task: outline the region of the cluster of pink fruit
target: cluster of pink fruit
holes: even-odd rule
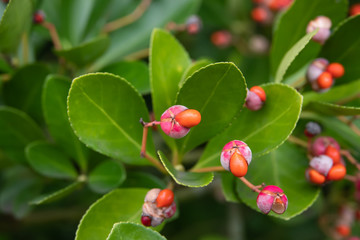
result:
[[[316,58],[310,65],[308,69],[306,74],[308,82],[310,83],[313,90],[321,92],[329,90],[334,84],[335,83],[335,79],[340,78],[345,74],[345,70],[342,64],[340,63],[329,63],[328,59],[322,58]]]
[[[292,2],[292,0],[253,0],[253,1],[256,5],[251,12],[251,16],[253,20],[259,23],[264,24],[270,24],[272,23],[274,18],[274,14],[278,12],[287,8]]]

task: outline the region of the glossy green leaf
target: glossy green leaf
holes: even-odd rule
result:
[[[341,86],[335,86],[333,87],[328,91],[324,93],[319,93],[314,91],[310,91],[303,94],[304,99],[303,103],[303,107],[306,107],[310,102],[314,101],[318,101],[334,103],[341,102],[342,100],[346,100],[355,98],[358,96],[360,87],[360,80],[356,80],[358,81],[353,81],[349,83],[340,85]]]
[[[267,98],[263,108],[258,111],[251,111],[247,109],[243,110],[238,118],[233,122],[231,126],[222,133],[209,141],[204,152],[195,168],[200,168],[214,166],[220,166],[220,156],[223,146],[230,141],[237,139],[246,142],[251,149],[254,158],[269,152],[282,144],[288,137],[294,129],[299,117],[301,111],[302,97],[296,90],[286,85],[280,84],[269,84],[263,85]]]
[[[295,43],[299,41],[306,33],[306,28],[309,22],[318,16],[323,15],[329,17],[332,22],[332,26],[334,27],[342,20],[346,17],[348,9],[346,0],[319,0],[315,1],[311,0],[296,0],[284,14],[282,14],[275,29],[271,52],[270,59],[271,57],[271,71],[274,76],[277,71],[281,61],[285,55]],[[309,54],[307,58],[302,60],[304,64],[317,55]],[[312,44],[310,54],[313,50],[315,54],[320,49],[314,44]],[[300,63],[297,67],[301,67]]]
[[[74,133],[70,125],[67,114],[67,104],[66,106],[68,92],[71,84],[70,78],[54,75],[50,75],[45,81],[42,94],[42,106],[45,120],[51,135],[64,151],[76,160],[82,170],[86,170],[87,166],[87,161],[88,149],[82,144]]]
[[[180,152],[183,153],[205,142],[227,127],[234,118],[241,110],[244,104],[246,96],[246,85],[244,77],[238,68],[232,63],[215,63],[201,69],[186,80],[179,92],[177,97],[176,104],[184,105],[189,108],[198,110],[201,114],[202,122],[191,129],[187,136],[178,141]]]
[[[38,125],[28,116],[23,112],[13,108],[1,106],[0,109],[0,148],[11,158],[19,162],[25,162],[24,147],[25,149],[26,145],[34,141],[44,139],[44,135]]]
[[[147,228],[142,225],[129,222],[121,222],[114,224],[114,225],[109,235],[106,239],[107,240],[132,239],[130,240],[165,240],[167,239],[157,232],[149,228]]]
[[[321,114],[330,115],[356,115],[360,114],[360,108],[358,107],[344,106],[323,102],[315,101],[309,103],[307,108],[304,109],[314,111]]]
[[[49,194],[43,195],[34,199],[31,202],[30,200],[30,204],[35,205],[40,205],[50,203],[56,201],[65,197],[69,195],[79,188],[79,187],[84,184],[80,181],[77,181],[71,184],[66,187],[54,192]]]
[[[48,143],[44,142],[33,142],[26,147],[25,151],[28,162],[33,169],[37,172],[45,176],[54,178],[58,178],[73,179],[77,176],[77,172],[67,155],[66,155],[61,151],[54,146]]]
[[[251,162],[246,178],[251,182],[256,185],[263,183],[267,185],[275,185],[282,188],[288,199],[288,208],[284,214],[280,215],[274,214],[272,211],[269,215],[288,220],[300,214],[313,204],[319,195],[320,189],[308,183],[305,177],[305,171],[308,166],[308,160],[304,151],[298,146],[288,143],[284,143],[281,147],[274,151]],[[257,193],[251,190],[239,180],[237,182],[237,191],[238,195],[245,204],[260,212],[256,203]]]
[[[336,82],[336,84],[340,84],[346,82],[358,79],[360,75],[360,69],[357,67],[360,63],[360,61],[358,57],[360,53],[360,31],[357,30],[360,24],[360,17],[359,15],[351,17],[342,22],[337,28],[330,38],[326,42],[319,56],[327,59],[331,62],[338,62],[342,64],[345,69],[345,73],[343,77],[339,78]]]
[[[174,104],[179,87],[180,82],[185,70],[190,66],[191,62],[187,52],[185,50],[175,38],[169,33],[163,30],[157,29],[152,32],[150,51],[150,82],[152,95],[153,107],[155,115],[155,119],[159,120],[163,112]],[[162,133],[163,136],[170,146],[175,147],[175,140]]]
[[[68,61],[73,63],[78,66],[83,66],[87,65],[95,60],[99,57],[105,52],[108,47],[110,43],[110,40],[108,36],[101,36],[99,37],[94,39],[90,41],[77,46],[72,48],[67,49],[57,50],[56,53],[59,56],[64,58]]]
[[[109,64],[115,62],[122,60],[125,56],[146,48],[149,46],[149,39],[154,28],[162,28],[168,23],[172,21],[180,23],[185,21],[191,15],[195,13],[201,2],[200,0],[184,0],[180,1],[176,0],[159,0],[155,1],[152,1],[150,6],[144,14],[136,21],[115,31],[110,34],[111,40],[111,45],[103,56],[96,61],[93,67],[94,70],[100,69]],[[178,57],[175,49],[168,48],[168,44],[161,46],[162,47],[170,50],[169,55],[173,54],[173,55]],[[116,16],[119,17],[119,8],[116,8]],[[168,60],[164,59],[162,60],[165,62]],[[133,4],[133,0],[129,2]],[[117,4],[121,4],[121,2]]]
[[[90,189],[96,192],[101,193],[105,193],[117,187],[122,183],[123,183],[126,178],[126,173],[125,169],[123,165],[114,161],[109,160],[102,162],[91,171],[89,175],[88,181]]]
[[[8,4],[4,13],[2,16],[0,24],[0,52],[11,52],[15,51],[21,39],[22,34],[26,31],[29,26],[31,22],[32,16],[32,0],[11,0]]]
[[[106,13],[109,9],[111,0],[79,0],[75,1],[71,0],[54,0],[50,1],[41,1],[41,7],[45,12],[48,21],[54,24],[60,37],[60,40],[63,48],[71,48],[79,45],[84,42],[92,39],[98,35],[106,20],[107,15]]]
[[[19,219],[24,217],[30,212],[33,207],[29,205],[29,201],[35,197],[40,193],[42,187],[42,183],[38,177],[34,175],[35,174],[29,170],[31,169],[19,165],[2,171],[2,186],[0,190],[0,208],[3,213],[11,214],[12,215]]]
[[[190,187],[203,187],[211,183],[214,177],[213,173],[208,172],[204,173],[189,172],[177,170],[169,161],[165,155],[160,151],[158,151],[158,155],[159,155],[161,161],[168,172],[175,181],[178,184]]]
[[[317,29],[315,31],[308,33],[292,46],[286,53],[282,59],[276,72],[275,77],[275,82],[278,83],[282,81],[285,74],[287,70],[296,57],[305,47],[310,41],[313,36],[317,33]]]
[[[128,61],[125,61],[121,62],[115,63],[109,66],[108,66],[101,70],[103,72],[108,72],[119,76],[124,78],[132,84],[140,93],[145,94],[150,92],[150,88],[149,71],[148,67],[144,62],[140,61],[134,61],[130,62]]]
[[[153,174],[142,171],[134,171],[136,172],[130,171],[132,172],[127,172],[127,176],[125,182],[120,186],[123,188],[150,188],[148,189],[155,188],[159,188],[163,189],[166,188],[166,183],[162,180]]]
[[[237,187],[236,181],[238,180],[235,176],[230,173],[226,171],[227,172],[221,173],[221,181],[222,191],[226,200],[226,201],[231,202],[238,203],[240,200],[237,195],[236,192],[236,185]]]
[[[3,85],[4,96],[4,100],[5,104],[19,109],[27,113],[38,122],[43,122],[43,116],[41,106],[41,93],[44,82],[46,77],[49,73],[48,69],[45,65],[39,64],[32,64],[19,69],[7,83]]]
[[[114,224],[123,221],[127,221],[136,223],[140,223],[141,214],[145,196],[149,189],[116,189],[102,197],[91,206],[81,220],[77,230],[75,240],[91,240],[106,239],[110,232]]]
[[[124,79],[108,73],[96,73],[81,76],[73,80],[68,99],[68,113],[71,124],[76,134],[86,145],[99,152],[115,159],[120,159],[131,164],[148,164],[148,160],[140,158],[141,142],[143,129],[139,121],[140,117],[149,122],[149,115],[144,101],[136,90]],[[154,156],[154,147],[149,133],[147,144],[147,150],[149,154]]]
[[[205,67],[210,64],[211,64],[211,61],[207,59],[203,59],[196,61],[192,63],[191,64],[186,70],[183,75],[182,78],[182,79],[179,84],[181,86],[182,86],[186,79],[192,75],[197,71],[204,67]]]

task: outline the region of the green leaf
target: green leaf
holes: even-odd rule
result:
[[[0,190],[0,207],[2,212],[14,215],[15,217],[19,219],[24,217],[31,211],[32,207],[28,204],[30,200],[37,196],[40,192],[42,187],[42,181],[29,170],[31,169],[18,165],[16,166],[2,171],[2,186]]]
[[[267,185],[275,185],[282,188],[288,199],[288,208],[284,214],[280,215],[274,214],[272,211],[269,215],[288,220],[300,214],[313,204],[319,195],[320,189],[308,183],[305,177],[305,171],[308,166],[308,161],[306,157],[306,153],[297,146],[289,143],[284,143],[281,147],[274,151],[251,162],[246,178],[255,185],[263,183]],[[260,211],[258,208],[256,203],[257,193],[251,190],[239,180],[237,182],[237,191],[238,195],[244,203],[256,211]]]
[[[306,27],[310,21],[321,15],[329,17],[332,22],[332,26],[334,27],[342,20],[346,17],[348,11],[347,0],[319,0],[315,1],[311,0],[295,0],[293,3],[285,13],[281,15],[274,33],[274,35],[270,57],[271,61],[271,71],[274,76],[277,71],[281,61],[286,53],[290,50],[292,46],[302,38],[306,32]],[[302,64],[297,64],[298,68],[302,67],[302,65],[314,58],[319,50],[319,47],[315,44],[311,44],[311,48],[306,51],[314,54],[309,54],[306,58],[302,60]],[[299,69],[292,68],[294,71]]]
[[[33,142],[26,147],[25,151],[28,162],[35,171],[45,176],[55,178],[59,178],[72,179],[76,178],[77,174],[76,170],[67,155],[66,155],[61,151],[52,145],[48,143],[44,142]]]
[[[223,146],[230,141],[237,139],[246,142],[251,149],[254,158],[267,153],[281,145],[286,140],[293,130],[298,120],[301,109],[302,97],[295,89],[283,84],[269,84],[263,85],[267,98],[263,108],[258,111],[251,111],[247,109],[243,110],[238,118],[222,133],[209,141],[202,156],[195,167],[195,169],[214,166],[220,166],[220,156]]]
[[[349,18],[342,22],[337,28],[330,38],[325,43],[319,56],[327,59],[331,62],[338,62],[342,64],[345,69],[345,73],[343,77],[339,78],[336,82],[336,84],[340,84],[354,80],[358,79],[360,75],[360,69],[357,67],[360,63],[360,61],[358,57],[360,53],[360,31],[357,31],[358,27],[360,24],[360,16],[358,15]]]
[[[192,75],[197,71],[204,67],[205,67],[210,64],[211,64],[211,61],[207,59],[203,59],[196,61],[192,63],[191,64],[186,70],[183,75],[182,78],[182,79],[179,84],[179,86],[182,86],[186,79]]]
[[[44,117],[50,133],[58,145],[70,156],[75,159],[82,171],[86,171],[87,165],[87,161],[89,150],[78,139],[70,125],[67,113],[67,98],[71,82],[68,78],[57,75],[49,75],[44,84],[42,95],[42,105]]]
[[[87,65],[92,62],[98,58],[105,52],[108,47],[110,43],[110,41],[109,37],[104,35],[96,38],[90,41],[77,46],[72,48],[67,49],[57,50],[56,53],[59,56],[64,58],[68,61],[73,63],[78,66],[83,66]]]
[[[32,16],[32,0],[11,0],[8,4],[4,13],[2,16],[0,24],[0,52],[14,52],[16,49],[21,39],[22,34],[27,30],[31,22]]]
[[[45,139],[41,129],[39,127],[32,119],[23,112],[13,108],[1,106],[0,109],[0,148],[11,158],[19,162],[25,162],[24,148],[30,143],[34,141]]]
[[[148,160],[140,158],[141,142],[143,129],[139,121],[140,117],[149,122],[149,115],[144,101],[136,90],[125,80],[112,74],[104,73],[96,73],[84,75],[74,79],[68,97],[68,113],[71,124],[76,134],[86,145],[103,154],[115,159],[120,159],[129,164],[149,164]],[[154,146],[151,138],[151,134],[148,135],[147,148],[148,154],[154,156]]]
[[[310,102],[314,101],[318,101],[334,103],[344,100],[355,98],[359,94],[360,84],[360,80],[356,80],[358,81],[353,81],[349,83],[340,85],[341,86],[335,86],[333,87],[328,91],[324,93],[319,93],[314,91],[310,91],[303,94],[304,99],[303,103],[303,107],[306,107]]]
[[[129,222],[121,222],[114,224],[114,225],[109,235],[106,240],[117,240],[121,239],[142,240],[146,240],[144,239],[153,240],[166,240],[166,238],[161,235],[157,232],[149,228],[147,228],[142,225],[137,224]]]
[[[150,88],[149,71],[148,67],[145,63],[141,61],[136,61],[130,62],[122,61],[124,62],[119,62],[106,67],[100,71],[103,72],[108,72],[119,76],[124,78],[130,82],[141,94],[145,94],[150,93]]]
[[[123,188],[150,188],[148,189],[155,188],[159,188],[163,189],[167,187],[164,181],[150,173],[145,172],[141,171],[134,171],[136,172],[130,171],[132,172],[127,172],[127,176],[125,182],[120,186]]]
[[[149,189],[117,189],[107,194],[97,201],[90,207],[82,218],[78,227],[75,240],[93,240],[106,239],[110,232],[114,224],[123,221],[127,221],[136,223],[140,223],[141,214],[145,196]]]
[[[67,196],[76,190],[81,186],[83,185],[83,182],[79,181],[77,181],[71,184],[66,187],[52,193],[45,195],[43,195],[34,199],[31,201],[30,202],[31,205],[40,205],[50,203],[58,200],[63,198]]]
[[[289,67],[296,57],[305,47],[310,41],[313,36],[317,33],[317,29],[315,31],[308,33],[292,46],[286,53],[282,59],[276,72],[275,78],[275,82],[278,83],[282,81],[286,71]]]
[[[180,153],[184,153],[205,142],[227,127],[234,118],[241,110],[244,104],[246,96],[246,85],[244,77],[238,68],[232,63],[215,63],[203,68],[192,75],[183,85],[178,94],[176,104],[183,105],[189,108],[198,110],[201,113],[202,121],[199,125],[191,129],[187,136],[178,141]]]
[[[213,173],[209,172],[204,173],[188,172],[176,170],[175,168],[161,151],[158,151],[158,154],[162,163],[171,176],[175,181],[178,184],[190,187],[203,187],[211,183],[214,177]]]
[[[138,20],[111,33],[111,44],[105,54],[97,60],[93,66],[94,70],[102,68],[108,64],[122,60],[125,56],[146,48],[149,46],[149,39],[154,28],[162,28],[168,23],[173,21],[178,23],[185,22],[188,17],[196,12],[201,2],[200,0],[184,0],[180,1],[176,0],[158,0],[152,2],[150,6]],[[172,52],[177,57],[177,50],[168,48],[167,44],[161,47],[170,49],[169,56]],[[116,8],[116,17],[119,18],[119,10],[123,8]],[[123,5],[122,0],[118,4]],[[133,0],[128,2],[133,4]],[[168,60],[164,59],[162,60],[165,62]]]
[[[309,103],[307,108],[304,109],[314,111],[321,114],[330,115],[356,115],[360,114],[360,107],[343,106],[329,103],[316,101],[313,101]]]
[[[231,202],[237,203],[240,201],[236,193],[236,183],[237,179],[234,175],[227,173],[229,172],[223,172],[225,173],[221,173],[221,181],[222,191],[226,200],[226,201]]]
[[[44,82],[46,77],[49,73],[48,69],[45,65],[39,64],[32,64],[19,69],[8,82],[5,83],[3,87],[4,101],[7,105],[20,109],[28,114],[38,122],[43,122],[43,116],[41,106],[41,93]]]
[[[88,181],[89,185],[90,188],[94,191],[98,193],[105,193],[117,187],[122,183],[123,183],[126,178],[126,173],[125,169],[123,165],[114,161],[109,160],[109,161],[102,162],[94,169],[90,172]]]
[[[155,113],[155,119],[160,119],[163,112],[173,105],[174,105],[180,82],[185,70],[191,65],[191,61],[186,51],[174,37],[169,33],[163,30],[155,29],[152,34],[150,50],[150,80],[154,113]],[[169,145],[173,148],[175,148],[175,141],[163,133],[162,134]]]

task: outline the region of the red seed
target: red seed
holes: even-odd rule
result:
[[[333,159],[333,162],[334,164],[339,163],[341,158],[340,151],[336,148],[330,145],[326,148],[325,152],[325,156],[326,155]]]
[[[314,183],[315,184],[319,185],[324,183],[326,179],[324,175],[321,174],[317,171],[313,169],[310,169],[308,172],[308,174],[310,182]]]
[[[147,226],[151,226],[151,218],[148,216],[142,216],[141,218],[141,222],[143,225],[149,227]]]
[[[159,208],[163,207],[167,207],[169,206],[173,203],[174,199],[174,193],[169,189],[163,189],[159,194],[156,200],[158,209]]]
[[[176,115],[175,119],[180,125],[184,127],[189,128],[193,127],[199,124],[201,120],[201,115],[199,111],[192,109],[188,109],[186,110],[185,110]]]
[[[326,89],[331,87],[333,83],[333,79],[332,75],[328,72],[327,73],[326,71],[322,73],[317,79],[318,86],[322,89]]]
[[[345,72],[345,70],[342,64],[338,63],[332,63],[327,66],[326,71],[330,73],[334,78],[339,78],[343,76]]]
[[[344,178],[346,174],[346,169],[344,165],[340,163],[339,164],[335,164],[330,170],[327,176],[327,180],[333,181],[340,180]]]
[[[262,87],[258,86],[254,86],[250,88],[250,92],[251,91],[257,94],[263,102],[266,101],[266,94]]]
[[[248,164],[245,158],[239,153],[235,152],[230,158],[229,167],[232,174],[237,177],[242,177],[246,175],[248,168]]]

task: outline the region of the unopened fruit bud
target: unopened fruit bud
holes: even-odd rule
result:
[[[317,156],[320,155],[324,155],[326,150],[326,149],[329,145],[332,146],[338,150],[340,150],[340,147],[336,140],[331,137],[319,137],[313,142],[312,147],[312,151],[313,155]]]
[[[260,97],[259,95],[254,92],[250,90],[247,91],[247,96],[245,102],[245,107],[252,111],[257,111],[261,109],[264,103]]]
[[[268,214],[271,210],[276,213],[279,214],[283,214],[286,210],[288,206],[288,200],[282,189],[276,186],[270,185],[262,189],[257,198],[257,205],[258,207],[263,213]]]
[[[266,24],[270,23],[273,17],[271,11],[268,9],[264,7],[255,7],[251,12],[251,16],[254,21],[264,24]]]
[[[191,35],[197,34],[200,30],[202,28],[202,24],[201,20],[198,16],[194,15],[192,16],[190,16],[186,22],[186,28],[187,32]]]
[[[43,11],[39,10],[35,12],[33,16],[33,22],[36,24],[40,24],[44,22],[45,18],[45,13]]]
[[[316,29],[318,29],[318,32],[313,36],[312,40],[321,44],[325,44],[324,43],[329,37],[331,33],[330,30],[332,23],[330,19],[328,17],[324,16],[319,16],[314,19],[315,20],[310,21],[306,29],[306,32],[309,33],[315,30]]]
[[[248,168],[248,166],[251,162],[252,157],[252,153],[250,149],[247,145],[247,144],[241,141],[237,140],[233,140],[226,144],[223,149],[221,155],[221,160],[220,158],[221,164],[225,170],[232,172],[236,177],[240,177],[244,176],[247,172]]]
[[[161,121],[160,125],[163,131],[169,136],[173,138],[181,138],[187,135],[190,130],[190,128],[195,126],[200,123],[201,119],[201,114],[197,110],[189,109],[187,107],[180,105],[174,105],[168,109],[163,113],[161,117]]]
[[[308,69],[306,74],[307,80],[311,83],[316,82],[318,78],[326,69],[329,63],[329,61],[324,58],[317,58],[311,63]]]
[[[216,46],[220,48],[224,48],[229,47],[232,41],[232,36],[230,32],[225,30],[219,30],[221,31],[217,31],[213,33],[212,32],[211,38],[211,42]]]
[[[322,129],[320,125],[318,123],[310,121],[306,124],[304,134],[308,137],[313,137],[321,133]]]

